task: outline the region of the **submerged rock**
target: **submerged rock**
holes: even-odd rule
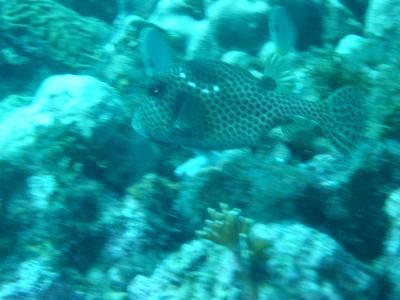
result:
[[[257,299],[378,299],[380,291],[380,285],[371,269],[359,262],[350,255],[332,239],[328,236],[301,224],[272,224],[254,226],[262,226],[263,237],[267,244],[265,262],[257,270],[249,269],[237,252],[216,244],[199,240],[183,245],[179,252],[171,255],[161,263],[150,277],[142,276],[136,276],[128,287],[129,299],[186,299],[236,299],[240,300]]]
[[[293,21],[298,33],[297,49],[302,50],[306,50],[311,46],[319,46],[336,44],[338,40],[347,34],[358,33],[361,31],[361,25],[356,19],[351,10],[340,1],[330,0],[319,1],[297,0],[268,0],[269,5],[279,5],[285,7]]]
[[[216,245],[209,242],[195,240],[195,241],[183,245],[179,251],[165,259],[156,269],[150,277],[139,275],[134,278],[128,287],[128,299],[154,300],[169,299],[180,300],[203,299],[241,299],[240,291],[234,284],[237,278],[238,266],[235,262],[234,257],[230,251],[221,246]]]
[[[400,6],[398,0],[370,0],[368,6],[365,19],[365,31],[368,36],[378,37],[383,39],[394,46],[399,46],[400,34],[400,21],[399,17],[400,13]]]
[[[364,63],[377,64],[382,63],[381,54],[385,50],[382,44],[367,38],[358,35],[350,34],[341,39],[338,44],[334,52],[347,61],[349,65],[352,65],[356,68],[362,68]]]
[[[5,149],[0,154],[0,161],[6,161],[16,165],[23,165],[29,168],[40,166],[55,170],[64,163],[78,165],[86,175],[105,182],[118,188],[123,187],[155,167],[157,163],[157,152],[150,142],[136,135],[130,127],[130,117],[126,112],[123,103],[113,89],[106,84],[90,76],[64,75],[58,75],[49,78],[43,83],[37,92],[32,105],[18,109],[3,117],[0,127],[0,148]]]
[[[400,189],[393,190],[386,200],[385,207],[385,212],[389,219],[389,230],[384,245],[384,254],[378,264],[380,272],[385,276],[391,287],[388,299],[393,300],[397,299],[400,294],[400,263],[399,259],[400,253]]]
[[[263,1],[238,0],[233,2],[229,0],[219,0],[212,4],[207,11],[207,16],[210,23],[210,34],[214,35],[219,43],[226,49],[243,49],[249,51],[259,49],[263,43],[267,40],[269,31],[268,28],[268,14],[269,6]]]
[[[0,293],[0,299],[40,299],[40,296],[46,292],[58,278],[59,276],[48,264],[45,260],[36,260],[32,259],[24,262],[17,268],[13,277],[15,280],[5,283],[1,282]]]
[[[23,53],[30,57],[44,59],[74,69],[80,69],[89,67],[98,61],[101,48],[105,40],[109,37],[110,29],[108,25],[97,19],[83,16],[53,0],[40,0],[36,1],[26,0],[10,0],[2,3],[0,16],[2,20],[1,26],[2,34],[10,44]]]

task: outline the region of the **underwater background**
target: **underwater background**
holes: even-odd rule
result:
[[[400,300],[400,1],[394,0],[0,0],[0,299],[186,300],[369,299]],[[159,142],[133,130],[132,119],[144,98],[140,92],[148,79],[169,64],[199,59],[207,59],[232,65],[251,72],[254,76],[280,90],[318,104],[341,87],[352,86],[362,91],[365,113],[355,126],[363,127],[363,135],[348,152],[339,151],[315,124],[299,120],[273,128],[262,145],[228,149],[188,149],[175,140]],[[353,117],[343,111],[343,119]],[[238,129],[231,125],[230,134]]]

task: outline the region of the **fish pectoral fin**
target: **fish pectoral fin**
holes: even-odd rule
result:
[[[301,135],[302,135],[306,132],[313,130],[317,125],[316,123],[310,120],[298,117],[293,120],[289,123],[280,126],[284,141],[290,141]]]
[[[204,127],[204,111],[200,99],[186,94],[180,96],[177,102],[176,114],[176,118],[173,127],[174,133],[180,136],[189,137],[195,137],[199,136],[203,133]]]
[[[289,122],[273,128],[264,134],[260,140],[260,143],[267,145],[274,145],[281,142],[287,143],[309,135],[308,133],[313,134],[315,129],[317,125],[312,121],[300,117],[294,119]]]

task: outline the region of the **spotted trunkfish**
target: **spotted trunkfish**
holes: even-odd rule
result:
[[[203,60],[193,60],[170,65],[147,79],[142,92],[137,95],[140,99],[138,106],[134,114],[132,125],[137,132],[156,141],[176,144],[197,149],[219,150],[246,147],[261,147],[272,128],[285,124],[298,117],[307,119],[318,124],[324,134],[339,151],[348,152],[359,142],[364,129],[365,119],[364,98],[362,92],[355,86],[346,86],[337,90],[324,101],[307,101],[296,95],[280,91],[275,81],[271,77],[257,78],[248,71],[219,61]]]

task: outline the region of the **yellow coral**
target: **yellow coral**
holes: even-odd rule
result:
[[[215,209],[209,208],[208,212],[210,219],[206,221],[206,226],[202,230],[198,231],[198,235],[203,238],[210,240],[216,243],[227,247],[233,250],[237,249],[239,245],[241,235],[247,235],[253,223],[253,221],[247,218],[240,216],[241,211],[238,209],[234,209],[230,210],[226,204],[220,203],[221,212],[216,211]]]
[[[198,235],[203,238],[209,240],[226,247],[232,250],[240,267],[241,288],[243,293],[243,299],[253,300],[258,298],[259,279],[262,278],[261,274],[265,274],[265,263],[268,257],[267,253],[270,243],[266,233],[268,233],[268,227],[261,224],[254,224],[253,220],[244,217],[240,215],[241,211],[238,209],[229,209],[228,205],[220,203],[220,212],[214,209],[208,209],[210,219],[206,221],[206,225],[202,230],[198,231]]]
[[[242,265],[250,269],[258,269],[267,258],[267,250],[270,242],[262,236],[259,229],[262,224],[255,224],[253,220],[241,216],[241,210],[236,208],[231,210],[225,203],[220,203],[220,212],[211,208],[208,209],[209,219],[205,221],[206,225],[203,229],[197,232],[200,237],[209,240],[226,247],[233,251]],[[253,230],[253,228],[257,228],[257,230]]]

